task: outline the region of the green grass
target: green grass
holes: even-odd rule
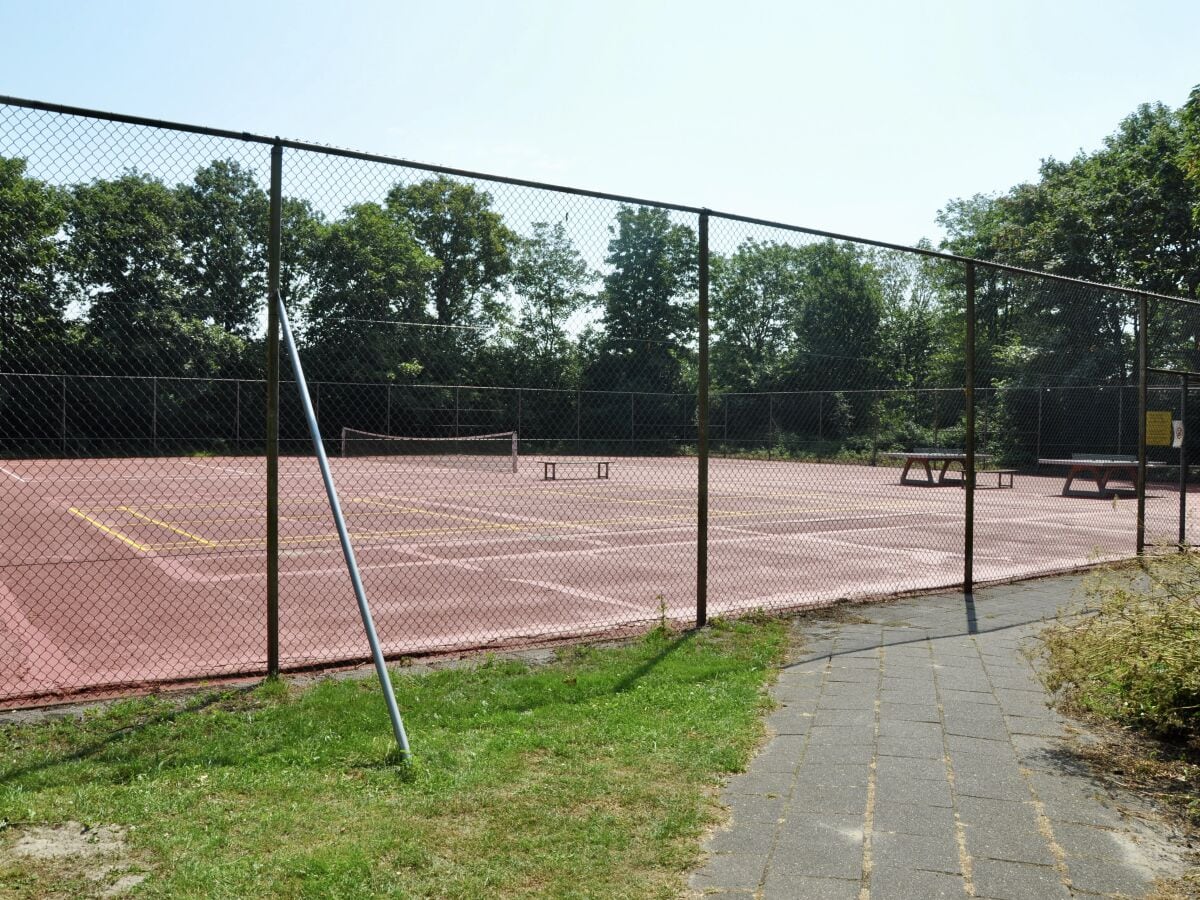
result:
[[[378,686],[373,681],[327,680],[301,691],[277,682],[247,691],[120,703],[79,720],[3,726],[0,735],[0,896],[76,896],[98,888],[70,863],[32,862],[4,853],[27,824],[74,821],[129,826],[129,855],[148,877],[136,890],[137,896],[662,897],[679,895],[685,871],[698,860],[698,837],[719,815],[713,792],[722,775],[742,769],[760,735],[765,684],[786,646],[786,630],[779,622],[755,620],[681,636],[660,630],[626,648],[566,650],[558,663],[536,667],[509,660],[421,675],[396,672],[396,691],[417,756],[410,766],[389,765],[391,736]]]

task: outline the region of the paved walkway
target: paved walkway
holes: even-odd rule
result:
[[[691,878],[694,891],[726,897],[900,900],[946,897],[1037,898],[1108,895],[1141,897],[1166,865],[1145,835],[1135,835],[1100,786],[1056,751],[1065,721],[1046,707],[1045,694],[1021,648],[1075,594],[1081,579],[1064,577],[982,590],[971,601],[958,594],[847,609],[849,623],[802,622],[805,642],[772,691],[779,705],[768,720],[773,736],[745,773],[731,780],[723,798],[733,814],[731,824],[711,837],[708,863]]]

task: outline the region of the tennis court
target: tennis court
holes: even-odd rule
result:
[[[0,469],[0,498],[9,514],[2,525],[0,701],[123,685],[261,672],[265,665],[265,461],[253,457],[7,460]],[[610,478],[543,480],[543,457],[530,456],[512,473],[503,459],[461,465],[450,459],[333,459],[334,473],[383,645],[390,655],[512,645],[617,631],[667,617],[684,622],[695,617],[696,462],[687,458],[613,457]],[[963,491],[952,487],[929,489],[899,485],[897,468],[716,458],[710,463],[709,615],[790,607],[956,585],[962,581]],[[311,458],[286,457],[280,463],[280,653],[285,668],[363,659],[368,651],[316,464]],[[1017,578],[1134,554],[1135,503],[1060,497],[1061,475],[1018,475],[1014,489],[977,491],[975,576],[981,580]],[[1148,532],[1170,534],[1176,526],[1178,494],[1168,487],[1148,492]]]

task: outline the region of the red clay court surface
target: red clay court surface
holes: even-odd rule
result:
[[[0,460],[0,541],[0,706],[116,686],[261,672],[265,669],[265,463],[261,458]],[[332,464],[380,636],[387,654],[426,653],[518,644],[618,630],[668,617],[685,622],[694,618],[696,461],[688,458],[612,458],[611,479],[542,480],[544,457],[530,456],[513,475],[496,459],[487,470],[411,460],[333,459]],[[788,608],[962,584],[964,491],[901,485],[897,467],[713,459],[710,466],[709,614]],[[1133,555],[1136,501],[1061,497],[1062,473],[1018,476],[1015,488],[976,492],[976,580],[1015,579]],[[280,653],[284,668],[362,659],[368,651],[315,461],[308,457],[281,460]],[[1147,501],[1148,535],[1173,538],[1177,529],[1178,493],[1155,485]]]

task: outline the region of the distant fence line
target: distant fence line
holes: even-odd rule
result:
[[[0,455],[173,455],[181,453],[263,453],[267,383],[262,379],[0,372],[0,415],[8,424],[0,438]],[[458,436],[513,429],[530,446],[587,441],[591,450],[637,455],[646,443],[695,444],[697,437],[695,394],[524,387],[311,381],[313,401],[332,453],[342,427],[422,437]],[[759,449],[767,455],[829,455],[856,450],[873,458],[881,450],[908,449],[923,444],[962,446],[963,387],[928,387],[754,392],[714,392],[709,399],[709,436],[716,454]],[[1120,455],[1137,447],[1137,385],[1059,385],[1038,387],[977,388],[979,441],[1018,465],[1083,446]],[[839,400],[850,395],[869,398],[869,417],[848,425],[835,413]],[[289,410],[286,399],[280,428],[283,445],[307,440],[297,410]],[[1169,407],[1179,395],[1176,387],[1151,386],[1147,396]],[[885,420],[900,405],[910,427],[897,429]],[[1065,403],[1073,408],[1070,418],[1060,415]],[[613,414],[624,410],[624,428]]]

